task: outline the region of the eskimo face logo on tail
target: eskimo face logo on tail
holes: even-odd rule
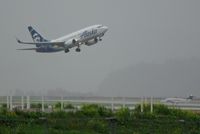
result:
[[[41,38],[40,37],[37,33],[34,33],[33,36],[34,41],[39,42],[41,42]]]

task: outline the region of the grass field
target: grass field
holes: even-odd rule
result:
[[[118,111],[114,112],[104,107],[91,104],[93,105],[84,105],[79,111],[73,112],[69,112],[59,111],[50,113],[34,112],[12,111],[8,111],[2,108],[0,112],[0,134],[200,134],[200,116],[199,114],[187,111],[183,111],[178,109],[169,109],[163,105],[154,105],[154,113],[150,113],[150,106],[145,104],[143,113],[140,112],[140,105],[134,110],[130,110],[126,108],[119,109]]]

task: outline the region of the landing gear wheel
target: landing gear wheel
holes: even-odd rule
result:
[[[93,40],[96,42],[98,42],[98,39],[96,38]]]
[[[69,49],[65,49],[65,53],[68,53],[69,51]]]
[[[76,52],[80,52],[82,50],[80,48],[76,48]]]

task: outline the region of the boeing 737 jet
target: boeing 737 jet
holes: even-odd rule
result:
[[[27,42],[21,41],[18,39],[17,38],[18,43],[23,44],[28,44],[37,46],[34,48],[30,48],[18,49],[19,50],[34,50],[37,52],[46,53],[62,51],[65,51],[65,53],[69,52],[69,48],[70,49],[74,47],[78,47],[76,48],[76,52],[80,52],[80,45],[84,44],[88,46],[90,46],[96,44],[97,42],[102,40],[102,38],[107,31],[108,29],[108,27],[101,25],[92,25],[94,26],[87,27],[78,31],[56,39],[52,40],[48,40],[44,38],[34,29],[30,26],[28,28],[33,40],[33,42]]]
[[[188,96],[190,97],[184,98],[167,98],[163,100],[161,100],[161,103],[170,103],[175,104],[180,103],[184,103],[192,100],[194,96],[192,95]]]

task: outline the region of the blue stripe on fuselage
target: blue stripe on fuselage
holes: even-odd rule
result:
[[[52,45],[48,44],[44,44],[46,45],[42,45],[35,50],[38,52],[39,52],[43,53],[41,52],[45,53],[52,52],[56,52],[64,50],[62,47],[52,47]]]
[[[97,33],[97,29],[92,29],[92,31],[89,31],[85,30],[80,36],[81,39],[88,38],[92,37],[93,36]]]

